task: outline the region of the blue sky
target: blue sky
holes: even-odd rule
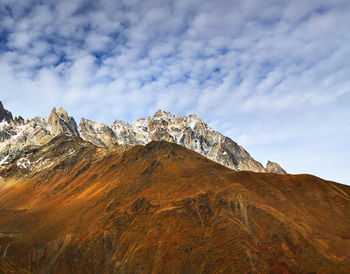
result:
[[[75,1],[22,1],[0,0],[0,97],[6,108],[23,117],[47,116],[53,106],[63,107],[78,120],[82,117],[109,124],[118,119],[133,122],[136,118],[149,116],[159,109],[181,114],[195,113],[217,130],[227,135],[247,149],[253,157],[264,163],[268,160],[279,162],[289,173],[308,173],[350,185],[350,2],[346,0],[318,1],[247,0],[243,1],[225,0],[179,0]]]

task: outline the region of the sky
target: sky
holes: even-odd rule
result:
[[[230,137],[241,145],[257,160],[264,164],[269,160],[277,162],[290,173],[310,173],[323,178],[350,185],[350,0],[288,0],[246,0],[242,1],[230,0],[119,0],[69,1],[0,0],[0,101],[16,116],[21,115],[25,118],[48,115],[53,106],[64,108],[79,121],[81,117],[108,124],[118,119],[133,122],[136,118],[152,116],[159,108],[180,115],[197,114],[214,129]]]

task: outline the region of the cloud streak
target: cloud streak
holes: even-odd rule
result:
[[[0,70],[1,98],[14,113],[29,118],[37,114],[45,116],[53,105],[66,107],[75,117],[86,116],[91,119],[110,123],[115,119],[133,120],[141,116],[151,115],[159,108],[182,114],[196,113],[220,131],[241,142],[258,160],[265,161],[270,158],[271,151],[276,151],[271,157],[292,172],[308,172],[328,178],[334,178],[350,184],[349,173],[344,172],[343,155],[350,154],[328,140],[333,139],[350,147],[344,136],[349,136],[350,59],[349,4],[346,0],[326,1],[262,1],[254,0],[240,1],[230,0],[208,1],[187,0],[173,1],[47,1],[43,3],[34,0],[15,3],[11,1],[0,1]],[[327,158],[334,159],[334,171],[325,168],[329,166],[328,160],[321,161],[317,157],[318,167],[303,162],[300,158],[317,161],[305,148],[311,138],[321,152],[327,143],[332,149],[327,150]],[[296,149],[306,152],[297,154]]]

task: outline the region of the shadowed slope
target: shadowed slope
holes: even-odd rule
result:
[[[32,163],[39,156],[54,164],[37,169],[33,166],[23,171],[16,163],[23,155],[17,156],[7,168],[0,172],[2,178],[0,194],[0,255],[5,252],[6,266],[1,265],[0,269],[15,267],[36,272],[74,273],[151,272],[157,273],[240,272],[330,272],[345,273],[350,266],[350,187],[326,181],[310,175],[286,175],[246,172],[235,172],[183,147],[168,142],[153,142],[147,145],[115,150],[102,149],[77,139],[60,136],[34,152],[27,151],[26,158]]]

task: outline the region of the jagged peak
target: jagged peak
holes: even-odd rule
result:
[[[153,115],[152,119],[158,119],[167,118],[169,119],[174,118],[174,115],[169,112],[167,112],[163,110],[160,109]]]
[[[198,116],[195,114],[190,114],[187,116],[183,116],[179,114],[174,115],[170,112],[169,112],[159,109],[153,116],[151,119],[158,119],[175,120],[183,120],[195,121],[199,122],[204,123],[202,119]]]
[[[67,111],[62,108],[57,109],[53,107],[49,116],[45,118],[36,117],[26,124],[26,127],[14,129],[16,131],[22,130],[26,138],[22,139],[27,143],[45,143],[53,137],[62,134],[69,136],[81,136],[84,140],[89,141],[98,146],[109,147],[115,145],[145,145],[152,141],[164,141],[173,142],[195,151],[217,162],[234,169],[238,166],[243,170],[249,170],[261,172],[267,172],[261,164],[257,162],[242,148],[229,138],[215,131],[195,114],[183,115],[178,114],[174,115],[171,113],[160,109],[154,113],[153,117],[141,118],[130,124],[125,121],[115,120],[111,125],[107,125],[82,118],[78,127],[73,117],[68,116]],[[11,125],[15,128],[24,122],[23,118],[18,117]],[[7,110],[1,110],[0,117],[4,116],[9,117]],[[18,148],[26,144],[18,143]],[[32,132],[35,132],[35,139],[32,138]],[[279,167],[279,171],[284,169]],[[223,145],[224,150],[220,149]]]
[[[153,117],[156,117],[161,116],[165,114],[167,114],[167,112],[163,110],[159,109],[154,113]]]
[[[53,113],[57,113],[56,107],[53,107],[51,111],[51,115]]]
[[[11,112],[5,109],[1,101],[0,102],[0,122],[4,120],[8,123],[9,123],[9,124],[13,122],[13,117]]]
[[[268,161],[266,167],[267,172],[271,173],[286,174],[288,173],[278,164],[278,163],[270,161]]]
[[[48,118],[49,123],[52,123],[55,119],[56,121],[58,117],[56,107],[53,107]]]
[[[67,111],[65,110],[61,107],[57,112],[58,115],[66,121],[68,122],[70,117],[68,115]]]
[[[189,117],[187,118],[195,119],[196,120],[203,121],[195,114],[191,114],[187,116]]]
[[[83,116],[80,120],[80,123],[90,122],[94,122],[95,121],[89,120],[91,119],[83,118]]]
[[[133,126],[145,126],[143,127],[147,126],[147,120],[143,118],[138,118],[140,119],[135,120],[132,125]]]
[[[25,124],[25,122],[22,116],[19,116],[14,118],[12,123],[13,123],[14,126],[20,126]]]
[[[112,123],[112,127],[114,125],[115,126],[119,125],[126,126],[130,127],[130,124],[128,122],[120,120],[116,120]]]
[[[62,113],[66,114],[68,112],[66,110],[61,107],[60,107],[58,111],[57,112],[58,114],[62,114]]]
[[[195,124],[199,122],[199,123],[203,123],[205,124],[207,123],[203,122],[203,120],[198,117],[198,116],[194,114],[191,114],[189,115],[185,118],[189,121],[191,122],[189,123]]]
[[[134,121],[131,125],[141,125],[148,121],[157,120],[165,120],[169,121],[170,120],[174,122],[184,122],[189,121],[205,123],[200,117],[194,114],[191,114],[187,116],[178,114],[175,114],[175,115],[170,112],[159,109],[152,115],[154,116],[149,116],[147,119],[143,118],[139,118]],[[124,121],[119,120],[115,120],[112,124],[117,124],[130,125],[130,124]]]
[[[81,118],[80,123],[80,127],[85,126],[88,124],[92,125],[99,128],[104,127],[109,127],[105,124],[100,122],[96,122],[85,118]]]
[[[77,129],[76,123],[73,117],[68,116],[68,115],[67,111],[62,108],[60,108],[57,112],[56,107],[53,107],[53,108],[47,120],[47,121],[50,126],[50,130],[53,135],[57,135],[61,133],[63,133],[69,135],[79,136],[79,133]]]
[[[64,121],[68,123],[71,119],[75,120],[73,118],[69,116],[66,110],[61,107],[57,111],[56,107],[53,107],[49,116],[49,120],[55,119],[59,117],[63,119]]]

